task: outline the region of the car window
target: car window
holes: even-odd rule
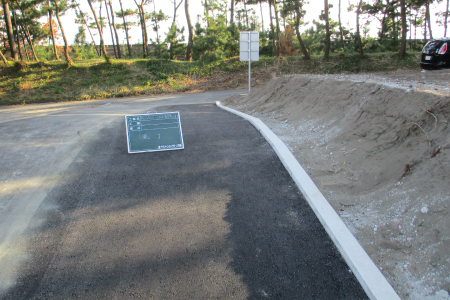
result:
[[[435,53],[439,50],[443,43],[443,41],[435,40],[431,40],[425,45],[422,52],[430,54]]]

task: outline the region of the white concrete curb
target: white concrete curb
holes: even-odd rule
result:
[[[377,267],[370,258],[320,191],[284,143],[259,119],[221,105],[220,102],[215,102],[217,106],[241,117],[247,120],[257,128],[273,148],[283,164],[288,171],[329,235],[370,299],[375,300],[399,300],[400,298]]]

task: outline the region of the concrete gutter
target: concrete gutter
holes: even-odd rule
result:
[[[371,259],[317,187],[284,143],[259,119],[221,105],[220,102],[215,102],[217,106],[247,120],[256,127],[273,148],[313,210],[321,223],[351,269],[360,283],[369,298],[373,300],[399,300],[400,298],[378,268]]]

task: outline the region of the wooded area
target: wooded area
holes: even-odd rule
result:
[[[307,0],[202,0],[203,14],[192,20],[189,10],[189,0],[169,0],[173,5],[172,18],[164,11],[156,9],[155,0],[133,0],[136,8],[124,10],[122,0],[1,0],[2,4],[0,31],[0,53],[3,60],[23,61],[60,60],[62,56],[69,66],[73,64],[72,58],[83,59],[102,57],[109,63],[112,55],[116,58],[156,58],[210,61],[239,56],[239,31],[260,31],[260,55],[271,56],[292,56],[301,53],[307,60],[312,55],[323,55],[327,57],[332,53],[370,53],[392,51],[404,57],[407,49],[419,50],[428,39],[433,39],[432,21],[444,27],[444,36],[447,32],[449,0],[386,0],[358,1],[358,5],[342,6],[341,0],[324,0],[322,14],[311,24],[305,24],[304,18],[307,12],[304,7]],[[60,17],[70,10],[76,11],[75,23],[79,25],[73,44],[69,45]],[[356,28],[346,28],[341,21],[342,10],[352,11],[356,20]],[[129,32],[132,27],[140,27],[142,43],[138,47],[130,43]],[[430,13],[430,4],[446,1],[446,10]],[[370,25],[377,20],[380,24],[376,38],[368,35]],[[105,35],[110,35],[113,42],[113,54],[108,54],[105,45]],[[262,4],[267,4],[270,9],[270,20],[263,20]],[[167,33],[160,32],[162,22],[172,22]],[[80,1],[88,1],[90,11],[82,11]],[[338,20],[330,19],[330,10],[338,10]],[[186,18],[187,28],[180,26],[176,18]],[[156,39],[149,39],[149,30],[155,31]],[[125,35],[126,44],[120,42],[119,35]],[[56,40],[62,38],[64,46],[58,46]],[[99,37],[100,45],[96,44],[94,34]],[[263,26],[269,22],[269,30]],[[185,14],[179,14],[184,7]]]

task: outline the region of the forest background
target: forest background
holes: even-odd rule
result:
[[[0,67],[0,104],[96,99],[112,97],[172,92],[201,91],[224,88],[242,88],[245,81],[245,63],[239,62],[239,31],[260,31],[260,63],[251,64],[255,72],[253,85],[260,85],[270,79],[273,74],[306,73],[367,72],[417,68],[421,48],[430,39],[447,35],[449,0],[330,0],[309,2],[304,0],[137,0],[131,1],[115,0],[1,0],[0,39],[0,52],[4,65]],[[213,78],[220,71],[223,76]],[[101,65],[103,60],[111,65]]]
[[[33,52],[35,46],[53,46],[53,53],[47,49],[47,54],[42,54],[44,60],[59,59],[58,46],[65,45],[64,59],[70,63],[70,51],[78,58],[91,58],[101,54],[102,45],[113,45],[114,57],[149,57],[181,59],[183,55],[189,60],[214,60],[238,56],[239,30],[261,31],[261,55],[273,56],[302,54],[307,58],[312,54],[328,54],[332,52],[369,52],[400,51],[404,56],[405,40],[409,41],[409,49],[420,49],[427,40],[437,36],[446,36],[448,20],[448,0],[376,0],[368,1],[356,0],[345,2],[341,0],[316,1],[312,4],[303,0],[175,0],[171,1],[143,0],[123,1],[61,0],[2,0],[3,18],[0,34],[2,53],[8,52],[13,59],[29,58],[28,48]],[[130,45],[142,45],[141,50],[135,49]],[[34,60],[40,59],[33,53]],[[23,55],[20,47],[24,47]]]

